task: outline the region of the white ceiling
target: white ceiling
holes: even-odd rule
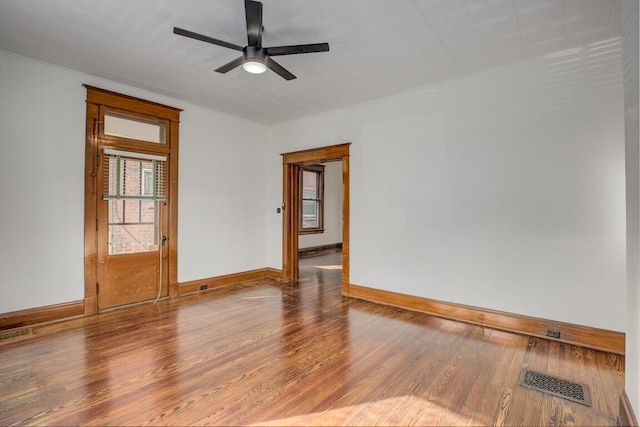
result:
[[[272,124],[317,112],[339,108],[531,57],[621,36],[620,0],[263,0],[264,46],[328,42],[331,52],[276,57],[277,61],[299,78],[288,82],[272,72],[254,76],[239,68],[223,75],[212,71],[238,56],[239,52],[172,34],[176,26],[243,46],[247,44],[243,0],[0,0],[0,49],[63,67],[194,103],[262,123]]]

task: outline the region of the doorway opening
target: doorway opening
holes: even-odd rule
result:
[[[338,145],[282,154],[283,158],[283,199],[284,203],[283,228],[283,257],[282,280],[286,282],[294,282],[299,280],[300,276],[299,266],[300,232],[303,227],[304,215],[302,205],[305,201],[302,196],[302,169],[307,166],[333,162],[340,162],[342,179],[342,240],[342,293],[347,296],[349,292],[349,150],[351,143]],[[320,203],[315,210],[309,208],[310,203],[308,203],[307,220],[313,222],[317,217],[312,218],[314,213],[318,213],[322,207]],[[308,201],[315,200],[309,196]]]
[[[342,266],[342,161],[335,161],[300,167],[301,178],[300,195],[299,232],[299,258],[300,284],[321,280],[328,275],[341,282],[340,273]]]

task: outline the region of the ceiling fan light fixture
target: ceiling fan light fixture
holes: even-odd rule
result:
[[[244,58],[242,66],[247,72],[255,74],[259,74],[264,73],[267,69],[267,56],[264,50],[256,46],[248,46],[243,49],[243,58]]]
[[[254,60],[247,60],[242,65],[245,70],[250,73],[255,74],[259,74],[264,73],[267,69],[266,65],[264,63]]]

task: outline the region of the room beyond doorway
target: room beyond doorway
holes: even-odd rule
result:
[[[342,246],[342,161],[336,161],[301,167],[301,180],[299,226],[299,260],[313,256],[317,256],[332,253],[341,252]]]

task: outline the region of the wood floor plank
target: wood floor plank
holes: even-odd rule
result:
[[[455,322],[405,310],[341,297],[341,271],[321,267],[340,263],[339,253],[302,259],[300,283],[292,285],[260,280],[178,298],[113,310],[93,316],[36,328],[31,335],[0,341],[0,425],[483,425],[614,425],[624,381],[624,360],[622,356]],[[591,408],[517,385],[521,369],[525,368],[583,383],[591,388]]]

